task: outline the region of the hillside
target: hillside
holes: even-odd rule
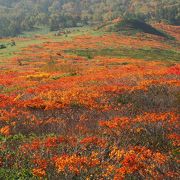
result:
[[[38,26],[41,25],[50,27],[51,30],[57,30],[61,28],[68,27],[80,26],[102,22],[112,20],[118,17],[135,17],[149,21],[151,20],[155,21],[164,20],[172,24],[179,25],[179,4],[177,0],[170,0],[172,1],[164,0],[158,1],[154,0],[152,1],[142,0],[138,1],[134,0],[117,0],[113,1],[107,0],[89,0],[85,1],[75,0],[17,0],[0,0],[0,17],[1,15],[0,24],[0,36],[13,36],[18,34],[25,30],[32,30],[34,26]],[[4,28],[3,24],[6,24],[6,28]]]
[[[40,32],[27,32],[27,36],[1,39],[1,43],[7,46],[0,50],[0,179],[25,179],[36,180],[47,179],[52,180],[57,179],[68,180],[75,179],[79,180],[90,179],[94,180],[103,179],[115,180],[138,179],[172,179],[179,179],[179,138],[180,72],[180,59],[179,38],[175,41],[170,41],[159,36],[139,34],[130,35],[114,32],[107,32],[88,27],[67,28],[68,33],[55,36],[54,32],[38,34]],[[179,28],[161,23],[153,26],[160,27],[175,37],[179,37]]]
[[[157,28],[143,21],[136,19],[125,19],[119,18],[112,21],[107,22],[102,24],[97,27],[97,30],[102,29],[100,30],[104,30],[108,32],[116,32],[124,34],[133,35],[140,33],[146,33],[152,35],[154,35],[166,38],[167,39],[174,39],[176,38],[167,33],[169,32],[163,31],[162,27],[157,29]]]
[[[179,4],[177,0],[0,0],[0,180],[178,180],[180,176],[179,165],[180,143],[180,41]]]

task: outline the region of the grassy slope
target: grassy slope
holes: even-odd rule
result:
[[[175,61],[179,61],[180,57],[180,53],[176,51],[170,50],[150,49],[152,48],[146,49],[136,49],[126,48],[123,48],[119,49],[107,49],[97,50],[93,49],[83,50],[72,50],[66,51],[73,54],[77,54],[79,56],[88,57],[86,58],[91,59],[96,56],[107,56],[111,57],[128,58],[133,58],[149,60],[156,60]]]
[[[121,47],[117,49],[115,49],[109,48],[100,50],[96,49],[91,49],[67,50],[66,52],[70,54],[75,54],[81,56],[86,57],[90,59],[96,56],[100,56],[123,57],[136,58],[140,59],[151,60],[159,60],[174,61],[178,62],[180,58],[180,54],[178,51],[171,49],[167,50],[159,49],[145,48],[137,49],[133,49],[129,47]],[[10,58],[14,56],[14,53],[20,52],[23,48],[30,46],[28,45],[33,45],[40,44],[46,42],[52,41],[52,42],[68,40],[76,36],[86,34],[91,34],[97,36],[99,36],[105,33],[101,30],[97,31],[92,31],[94,30],[87,28],[89,27],[85,27],[81,28],[73,28],[69,29],[73,32],[67,36],[64,35],[60,36],[54,36],[54,32],[49,33],[48,29],[37,29],[36,31],[30,32],[24,32],[19,39],[15,38],[14,39],[16,43],[16,46],[7,46],[7,48],[3,49],[0,50],[0,63],[4,62],[4,60]],[[9,39],[1,39],[0,43],[6,44],[11,41],[10,37]],[[169,43],[168,40],[167,43]]]
[[[0,49],[0,63],[2,63],[2,60],[13,57],[15,55],[13,54],[19,52],[23,49],[22,48],[28,47],[30,45],[34,45],[43,43],[49,41],[59,41],[68,40],[75,36],[82,34],[85,32],[92,32],[92,30],[88,30],[88,28],[84,27],[85,28],[80,28],[80,31],[78,30],[79,28],[74,28],[74,32],[70,34],[66,37],[65,35],[61,36],[54,36],[55,32],[50,32],[46,29],[40,29],[42,30],[37,29],[36,31],[30,32],[24,32],[22,35],[21,34],[19,39],[17,38],[12,38],[2,39],[0,40],[0,44],[8,44],[12,39],[16,42],[16,46],[6,46],[8,47],[4,49]],[[72,30],[71,28],[70,30]],[[37,37],[38,36],[40,37]]]

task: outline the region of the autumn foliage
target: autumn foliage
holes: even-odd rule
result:
[[[142,59],[113,57],[100,55],[95,55],[90,60],[85,56],[69,53],[65,50],[116,48],[123,46],[130,46],[134,49],[145,48],[149,47],[167,49],[174,47],[157,37],[138,37],[134,38],[112,34],[97,36],[87,34],[75,37],[71,40],[59,42],[49,42],[24,48],[21,53],[16,53],[13,58],[9,59],[9,63],[1,65],[0,76],[0,179],[7,176],[8,172],[17,173],[27,179],[35,177],[41,179],[111,179],[117,180],[124,179],[176,179],[180,176],[178,172],[180,139],[179,130],[179,118],[178,106],[180,102],[179,85],[180,68],[178,63],[170,63],[166,61],[146,61]],[[18,58],[22,64],[18,65]]]

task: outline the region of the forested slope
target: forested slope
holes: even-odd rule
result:
[[[51,28],[51,30],[56,30],[60,28],[66,27],[70,27],[80,25],[96,23],[111,20],[121,16],[122,17],[136,17],[147,20],[165,20],[172,24],[180,25],[179,16],[180,3],[178,3],[178,0],[162,0],[158,1],[154,0],[149,1],[147,0],[112,0],[114,1],[108,0],[0,0],[0,36],[12,36],[16,35],[25,30],[31,30],[34,26],[41,25],[45,25]]]

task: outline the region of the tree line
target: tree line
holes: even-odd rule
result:
[[[34,26],[48,26],[52,31],[67,27],[83,26],[84,25],[98,23],[107,21],[112,20],[118,17],[134,17],[142,19],[146,21],[153,20],[159,21],[164,20],[171,24],[180,25],[180,5],[177,0],[158,0],[160,1],[152,0],[151,1],[145,0],[137,0],[139,1],[131,0],[66,0],[0,0],[0,36],[14,36],[24,31],[32,30]]]

